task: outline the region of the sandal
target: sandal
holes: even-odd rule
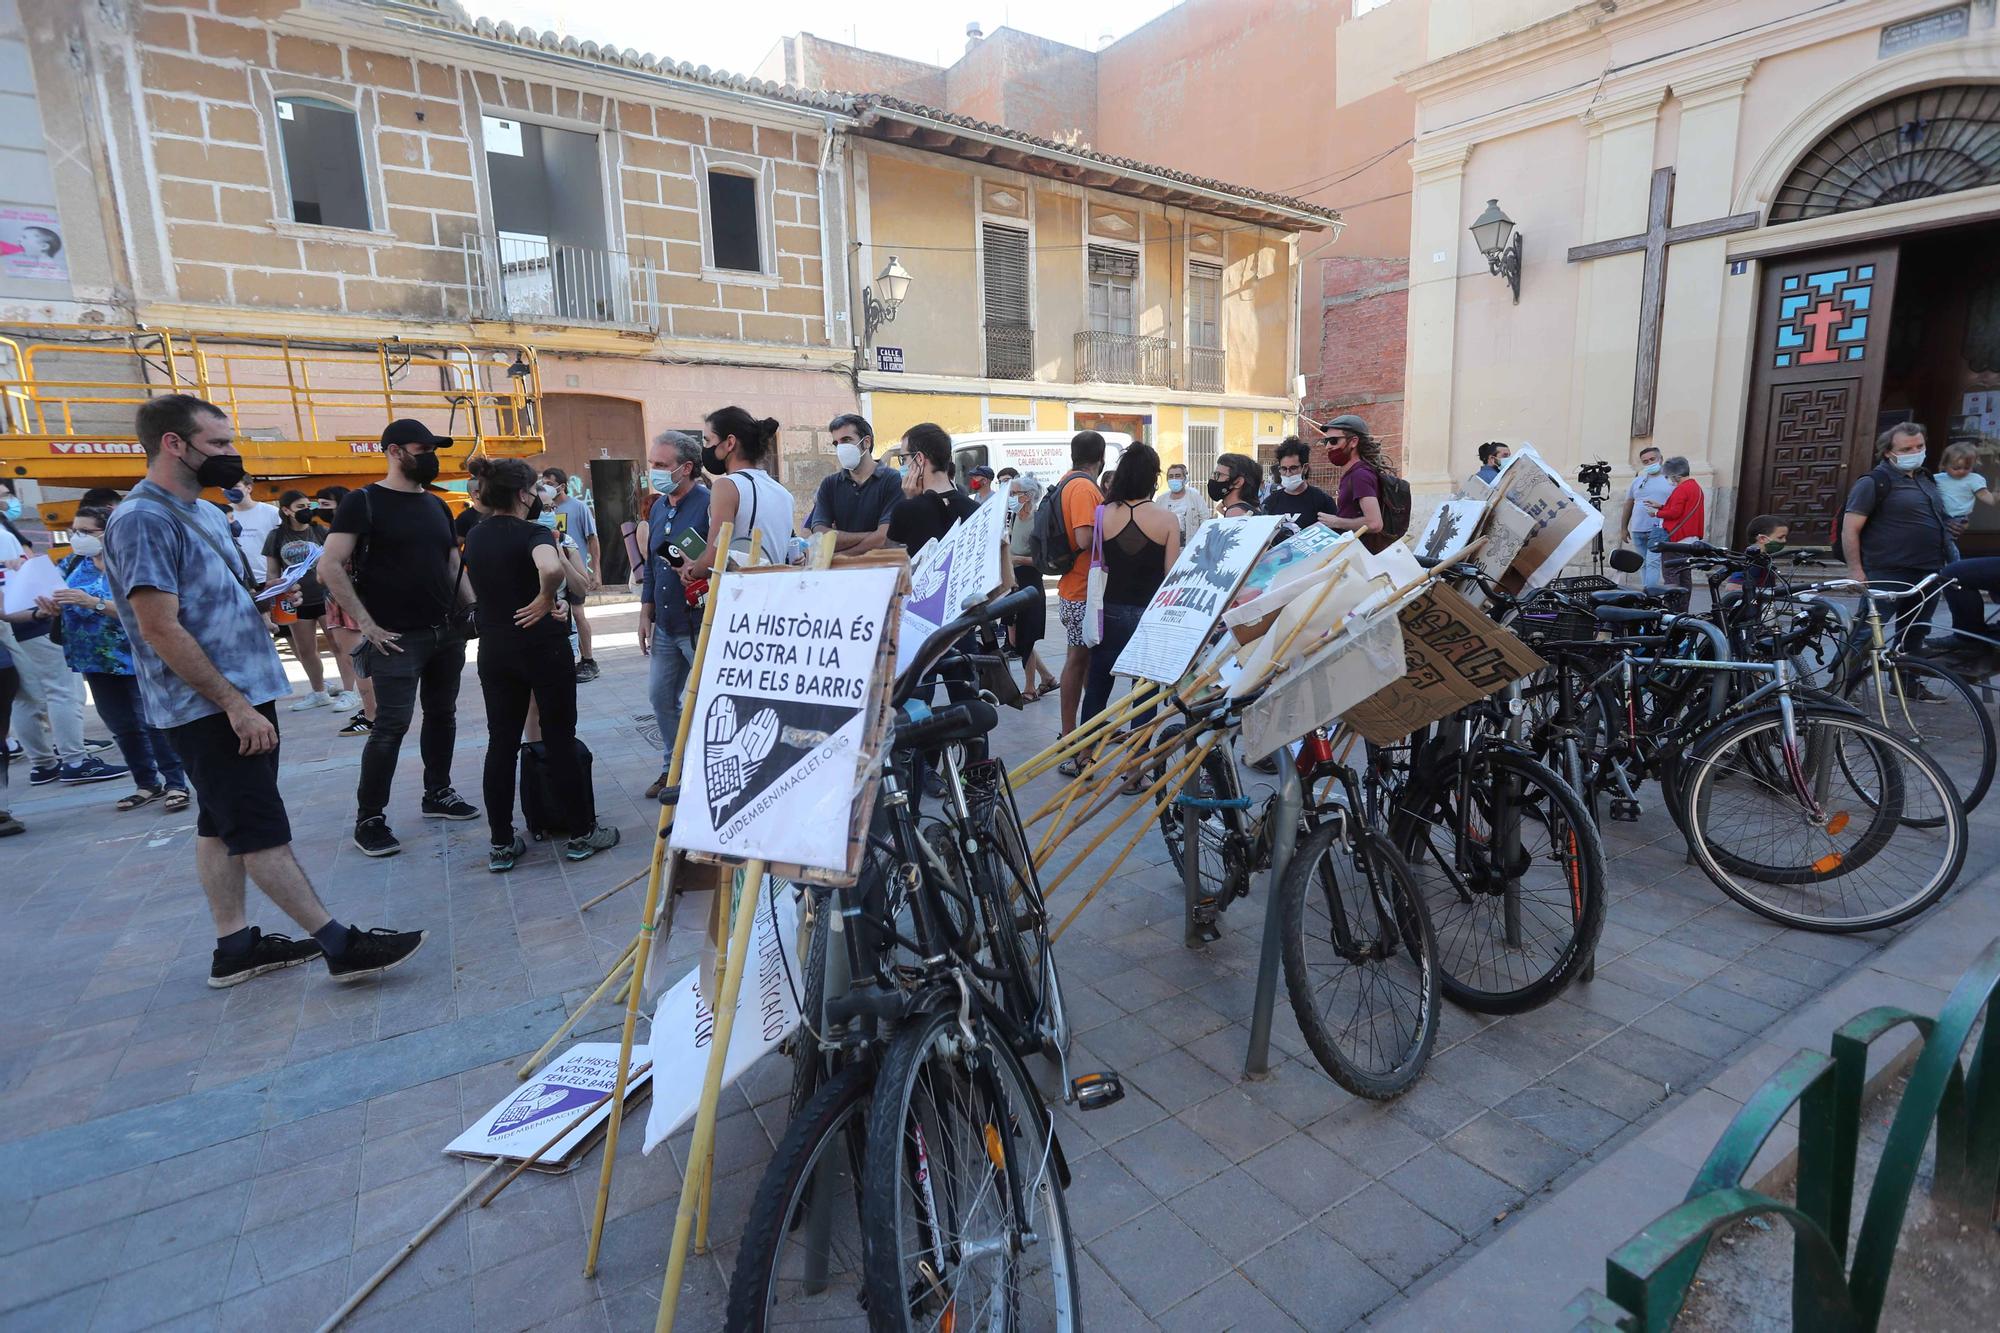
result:
[[[185,789],[168,786],[165,790],[164,796],[163,809],[169,812],[177,812],[186,810],[190,803],[190,795]]]
[[[1080,757],[1072,757],[1061,762],[1057,767],[1057,772],[1063,777],[1073,779],[1081,776],[1085,766],[1085,761]]]
[[[128,812],[139,808],[166,796],[166,788],[139,788],[117,802],[114,808],[120,812]]]

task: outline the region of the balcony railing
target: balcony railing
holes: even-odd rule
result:
[[[986,349],[986,376],[993,379],[1028,380],[1034,378],[1033,333],[1032,326],[1024,322],[987,320],[984,325]]]
[[[1075,334],[1076,381],[1080,383],[1112,383],[1170,387],[1170,345],[1166,338],[1154,335],[1138,335],[1085,331]]]
[[[1223,392],[1225,387],[1225,362],[1223,349],[1194,347],[1189,349],[1189,374],[1188,387],[1191,391],[1218,393]]]
[[[467,235],[463,240],[468,285],[476,318],[655,327],[659,324],[658,272],[651,260],[612,251],[511,236]]]

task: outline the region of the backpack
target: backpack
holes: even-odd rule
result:
[[[1072,535],[1065,527],[1062,514],[1062,494],[1068,485],[1084,478],[1077,472],[1065,478],[1052,487],[1037,506],[1032,523],[1029,555],[1037,570],[1045,575],[1060,576],[1068,573],[1081,553],[1074,545]]]
[[[1395,541],[1400,539],[1409,531],[1412,509],[1412,490],[1407,480],[1385,470],[1376,469],[1378,488],[1377,496],[1383,526],[1381,532],[1364,535],[1364,545],[1370,552],[1379,552]]]
[[[1841,503],[1834,513],[1829,540],[1832,555],[1834,559],[1843,561],[1847,559],[1843,540],[1844,518],[1849,511],[1844,496]],[[1875,480],[1874,503],[1866,513],[1871,518],[1875,509],[1879,507],[1885,488],[1894,483],[1895,475],[1886,463],[1879,463],[1864,475]]]

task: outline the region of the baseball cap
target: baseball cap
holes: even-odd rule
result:
[[[421,421],[406,418],[393,421],[381,432],[380,443],[383,448],[399,445],[424,445],[434,449],[449,448],[453,442],[450,437],[435,436]]]
[[[968,477],[982,477],[988,480],[995,479],[995,470],[985,465],[978,465],[969,470]]]

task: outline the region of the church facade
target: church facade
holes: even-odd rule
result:
[[[1793,520],[1795,544],[1823,542],[1850,482],[1871,466],[1877,433],[1900,420],[1925,424],[1934,462],[1949,442],[1973,443],[1988,478],[2000,480],[2000,35],[1993,1],[1875,0],[1829,5],[1790,0],[1635,0],[1578,6],[1509,0],[1482,6],[1433,5],[1428,60],[1402,78],[1417,101],[1410,258],[1407,442],[1413,483],[1434,496],[1474,469],[1481,440],[1528,441],[1566,472],[1603,458],[1624,478],[1644,445],[1687,457],[1710,497],[1710,540],[1736,541],[1752,515],[1773,511]],[[1472,235],[1490,203],[1515,226],[1518,289]],[[2000,551],[2000,517],[1982,506],[1966,546]]]

